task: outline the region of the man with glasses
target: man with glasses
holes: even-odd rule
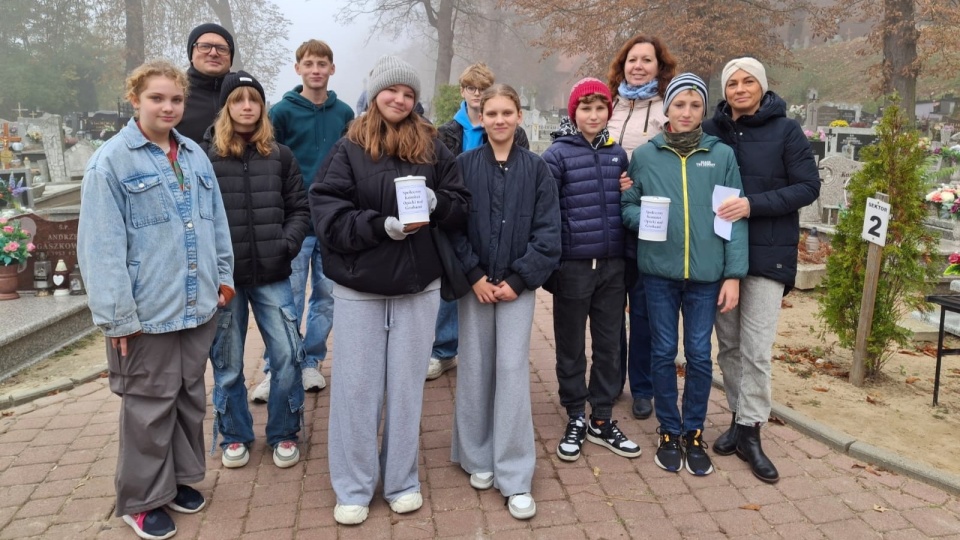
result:
[[[441,141],[455,156],[480,146],[485,142],[485,133],[480,121],[482,93],[496,82],[494,74],[485,63],[480,62],[468,66],[459,77],[460,93],[463,99],[460,108],[453,119],[438,128],[438,135]],[[441,301],[436,324],[434,344],[426,380],[432,380],[438,378],[445,372],[455,367],[458,348],[458,326],[457,303]],[[515,135],[515,143],[525,149],[529,149],[529,143],[525,131],[518,125]]]
[[[235,48],[233,36],[222,26],[212,23],[206,23],[198,26],[190,32],[187,45],[191,65],[187,72],[189,83],[189,91],[182,120],[176,127],[177,132],[201,144],[206,130],[214,121],[219,110],[219,98],[221,85],[225,76],[229,73],[233,60]]]

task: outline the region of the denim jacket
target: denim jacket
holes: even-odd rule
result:
[[[132,118],[119,133],[100,147],[87,164],[81,188],[81,204],[78,235],[78,260],[83,272],[94,321],[107,337],[122,337],[141,331],[150,334],[166,333],[199,326],[210,320],[216,312],[220,285],[232,286],[233,253],[225,211],[212,167],[206,155],[195,142],[173,131],[178,145],[178,159],[184,178],[184,190],[180,189],[176,175],[163,151],[146,139]]]

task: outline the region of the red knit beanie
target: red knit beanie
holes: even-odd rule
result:
[[[609,89],[603,82],[598,79],[589,77],[579,80],[572,88],[568,102],[568,114],[573,124],[576,125],[575,112],[578,106],[581,97],[591,94],[599,94],[605,97],[608,108],[608,115],[612,115],[612,97]]]

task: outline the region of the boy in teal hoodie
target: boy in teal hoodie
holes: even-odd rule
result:
[[[285,94],[282,100],[271,108],[269,115],[273,125],[277,142],[290,148],[301,168],[305,190],[309,190],[318,168],[334,144],[346,131],[346,126],[355,118],[351,107],[337,98],[336,93],[328,89],[329,78],[335,73],[332,50],[324,41],[312,39],[298,46],[294,69],[304,82]],[[318,392],[326,386],[326,381],[318,369],[327,352],[326,342],[332,327],[333,309],[332,284],[323,274],[320,247],[311,227],[299,254],[292,262],[291,286],[293,291],[298,328],[302,322],[307,278],[309,274],[312,290],[308,305],[306,332],[304,336],[305,359],[302,365],[302,379],[305,390]],[[264,367],[267,376],[251,395],[251,401],[266,403],[270,386],[269,363],[268,358]]]

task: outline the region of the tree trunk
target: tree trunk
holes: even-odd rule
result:
[[[917,43],[919,35],[915,20],[915,7],[914,0],[884,0],[883,31],[883,89],[885,93],[896,91],[902,100],[900,104],[911,127],[915,124],[916,94],[916,82],[920,67],[917,57]]]
[[[454,21],[454,0],[441,0],[437,12],[437,25],[438,45],[434,89],[434,95],[438,95],[440,86],[445,84],[449,84],[454,54],[454,40],[455,36]]]
[[[232,16],[232,12],[229,0],[207,0],[208,4],[214,12],[219,20],[220,25],[224,27],[234,37],[235,45],[235,51],[232,60],[232,64],[231,71],[237,71],[243,69],[243,64],[237,39],[237,33],[234,27]]]
[[[125,65],[127,74],[131,72],[145,61],[145,40],[143,18],[143,0],[124,0],[125,24],[125,43],[126,47],[125,56]]]

